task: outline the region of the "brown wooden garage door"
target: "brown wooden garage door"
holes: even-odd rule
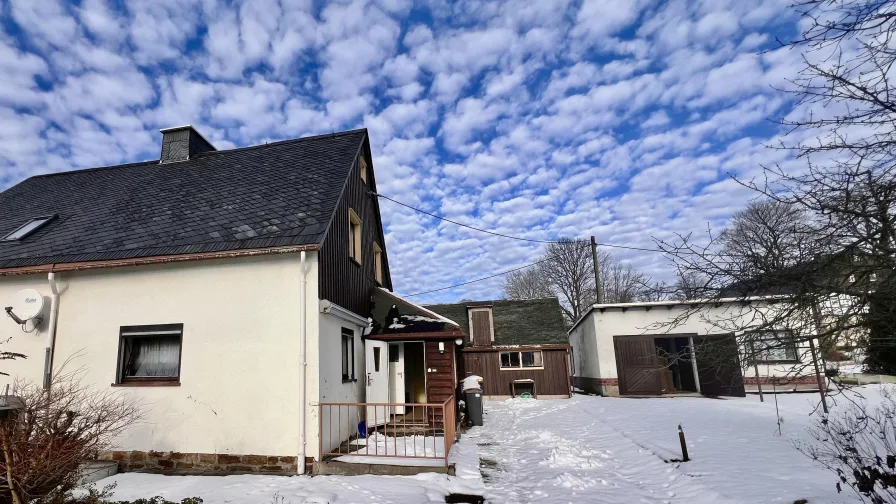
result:
[[[661,394],[662,390],[661,386],[660,373],[662,367],[658,359],[653,337],[614,336],[614,344],[619,382],[620,394],[627,395]]]
[[[745,391],[742,371],[739,360],[737,343],[734,335],[711,335],[707,336],[694,337],[697,365],[702,394],[712,396],[732,396],[745,397]]]

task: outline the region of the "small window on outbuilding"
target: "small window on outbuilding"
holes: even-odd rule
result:
[[[383,285],[383,253],[381,247],[376,243],[373,244],[374,250],[374,257],[375,279],[379,285]]]
[[[500,365],[501,369],[543,368],[543,356],[541,351],[521,351],[519,352],[500,352]]]
[[[361,243],[361,221],[357,214],[351,209],[349,209],[349,221],[350,225],[349,242],[349,256],[358,263],[361,263],[361,252],[362,248]]]
[[[751,343],[755,352],[754,359],[759,362],[770,363],[781,362],[786,363],[799,362],[796,345],[794,341],[792,332],[788,330],[775,330],[773,331],[763,331],[751,333]]]
[[[368,167],[365,159],[362,155],[359,159],[359,166],[360,176],[362,180],[366,185],[367,182],[367,175]]]
[[[45,216],[32,219],[13,231],[2,238],[2,241],[16,241],[21,240],[33,233],[52,220],[56,216]]]

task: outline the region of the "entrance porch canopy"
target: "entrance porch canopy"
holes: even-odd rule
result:
[[[459,324],[434,312],[413,303],[385,289],[378,287],[373,289],[372,295],[374,303],[371,315],[373,319],[371,332],[367,337],[368,339],[388,341],[417,340],[441,340],[463,338],[464,336]]]

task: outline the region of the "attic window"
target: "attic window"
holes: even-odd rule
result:
[[[494,340],[494,326],[491,307],[480,307],[476,308],[470,308],[468,311],[469,322],[471,341],[474,346],[489,346]]]
[[[383,285],[383,256],[381,247],[376,243],[374,243],[374,256],[375,278],[376,282],[380,285]]]
[[[32,219],[26,223],[2,238],[2,241],[16,241],[21,240],[28,236],[39,229],[55,217],[56,216],[46,216]]]
[[[367,164],[365,159],[362,155],[359,159],[360,175],[360,176],[362,180],[366,185],[367,182],[367,171],[368,169]]]
[[[349,256],[359,264],[361,261],[361,222],[357,214],[351,209],[349,209],[349,221],[350,225],[349,242]]]

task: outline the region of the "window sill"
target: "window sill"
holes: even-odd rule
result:
[[[358,267],[361,267],[361,263],[356,259],[355,258],[350,256],[349,258],[351,263]]]
[[[776,364],[801,364],[801,361],[797,360],[760,360],[755,362],[758,364],[773,365]]]
[[[181,386],[181,383],[178,381],[166,381],[160,380],[158,381],[139,381],[119,383],[114,383],[110,385],[113,387],[162,387]]]
[[[546,369],[543,366],[539,367],[501,367],[500,370],[503,371],[519,371],[538,370],[542,370]]]

